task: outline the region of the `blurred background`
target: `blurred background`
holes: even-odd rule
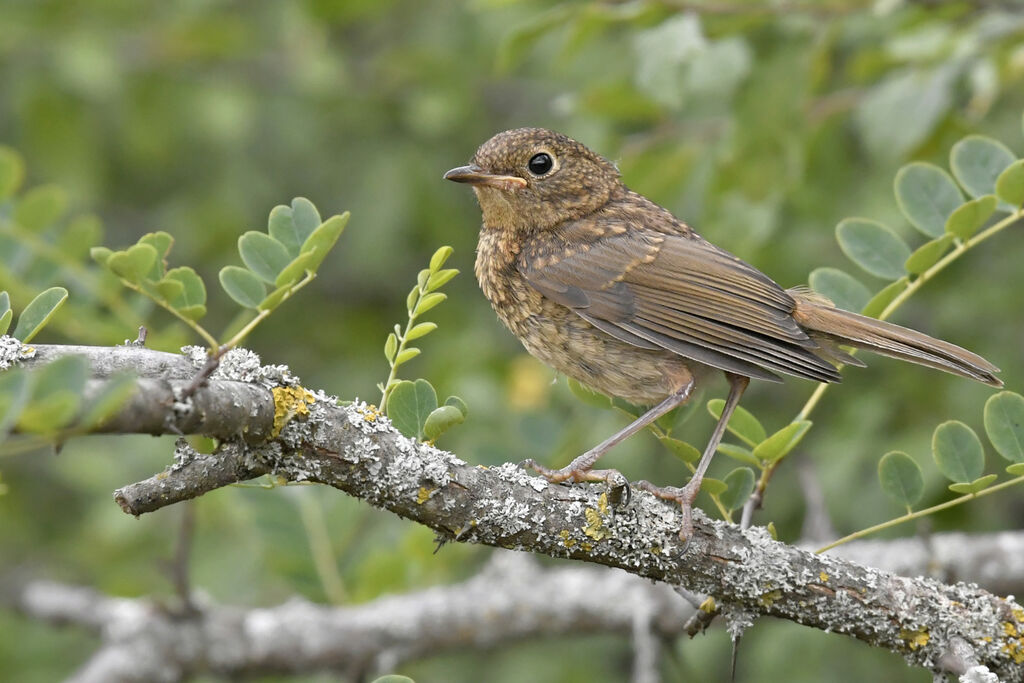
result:
[[[119,344],[143,322],[151,329],[150,346],[169,350],[201,341],[166,315],[101,277],[86,255],[93,243],[122,249],[149,231],[165,230],[176,237],[170,265],[193,265],[208,283],[211,330],[229,327],[237,308],[216,284],[219,267],[238,262],[236,240],[245,230],[264,230],[271,208],[305,195],[327,216],[349,210],[353,217],[316,281],[274,314],[247,342],[266,362],[287,363],[307,386],[376,402],[388,369],[382,344],[393,323],[405,320],[405,295],[437,246],[450,244],[461,275],[448,285],[449,301],[427,315],[440,324],[401,376],[429,378],[441,395],[458,394],[470,405],[469,421],[443,436],[439,445],[484,466],[529,457],[558,466],[626,423],[623,416],[579,403],[555,374],[530,357],[496,319],[471,275],[480,214],[470,191],[440,179],[493,133],[516,126],[546,126],[568,133],[619,164],[627,183],[788,287],[804,283],[813,268],[832,265],[856,274],[874,291],[884,284],[850,265],[837,247],[833,228],[847,215],[880,219],[916,245],[923,241],[902,217],[893,195],[893,174],[914,158],[947,166],[950,145],[967,133],[984,133],[1024,154],[1024,7],[1016,2],[726,1],[537,2],[508,0],[309,0],[293,2],[190,0],[186,2],[0,0],[0,143],[18,150],[28,164],[27,186],[53,182],[64,189],[71,216],[84,216],[78,268],[50,264],[0,281],[18,308],[49,283],[69,288],[71,302],[37,342]],[[492,551],[450,544],[435,556],[432,533],[330,489],[221,489],[195,502],[193,584],[217,602],[274,605],[296,594],[320,602],[351,603],[471,577]],[[161,470],[170,458],[173,439],[89,437],[49,450],[0,457],[0,570],[16,567],[124,596],[174,595],[168,570],[184,515],[180,506],[132,520],[110,501],[111,490]],[[797,470],[808,467],[825,497],[829,521],[840,536],[902,513],[884,497],[876,481],[877,460],[890,449],[905,450],[926,467],[926,506],[950,496],[929,458],[931,431],[954,416],[979,429],[987,387],[872,356],[867,369],[848,371],[815,414],[816,426],[775,476],[756,524],[774,523],[782,540],[797,541],[806,516]],[[1022,387],[1020,234],[1009,230],[962,259],[900,310],[895,320],[970,348],[1001,365],[1008,389]],[[424,681],[616,681],[629,676],[630,642],[609,635],[522,643],[494,651],[448,654],[402,666],[400,672]],[[821,681],[930,680],[926,673],[844,637],[762,619],[743,639],[737,680]],[[0,679],[49,682],[73,672],[97,646],[93,638],[0,613]],[[718,627],[705,636],[672,644],[662,670],[668,679],[729,680],[730,638]],[[1012,529],[1024,516],[1020,493],[1010,490],[928,519],[935,531]],[[687,469],[647,434],[619,446],[606,462],[632,478],[682,484]],[[793,418],[815,386],[789,379],[784,385],[754,384],[743,401],[773,432]],[[724,393],[724,383],[709,388],[686,422],[684,437],[701,445],[714,424],[701,402]],[[719,477],[735,463],[717,462]]]

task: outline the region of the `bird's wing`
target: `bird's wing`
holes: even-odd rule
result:
[[[643,229],[634,221],[583,219],[537,235],[526,242],[519,256],[518,269],[529,284],[545,296],[568,307],[600,329],[621,340],[645,348],[663,348],[714,367],[751,377],[778,380],[775,371],[819,381],[839,381],[835,367],[814,353],[818,346],[791,317],[795,304],[791,296],[763,273],[679,226],[661,231],[648,227],[651,217],[646,215]],[[666,213],[655,220],[674,220]]]

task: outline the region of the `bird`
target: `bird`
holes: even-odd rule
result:
[[[761,271],[700,236],[689,224],[625,185],[617,166],[570,137],[544,128],[519,128],[498,133],[478,147],[469,164],[446,171],[444,179],[472,186],[483,216],[474,269],[483,293],[504,325],[520,340],[528,352],[552,368],[601,393],[650,408],[630,424],[559,469],[549,469],[531,459],[523,462],[553,483],[595,481],[630,488],[617,470],[593,468],[601,455],[692,397],[696,387],[723,372],[730,388],[717,423],[687,485],[679,487],[637,482],[637,486],[680,506],[683,515],[679,535],[685,547],[692,535],[692,506],[731,416],[751,379],[781,382],[780,373],[824,383],[840,382],[840,365],[866,365],[842,347],[864,349],[1000,387],[998,368],[977,354],[914,330],[837,308],[831,301],[804,287],[785,289]]]

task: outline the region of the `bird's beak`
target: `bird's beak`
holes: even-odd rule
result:
[[[465,183],[477,186],[488,186],[507,191],[515,190],[527,186],[527,181],[523,178],[515,176],[492,174],[474,164],[453,168],[444,174],[444,179],[460,183]]]

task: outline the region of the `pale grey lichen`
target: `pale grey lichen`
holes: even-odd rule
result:
[[[241,348],[234,348],[229,350],[221,357],[215,370],[210,375],[211,379],[240,381],[259,385],[269,389],[280,386],[300,386],[300,379],[291,373],[286,365],[262,365],[259,355],[249,349]],[[181,348],[181,352],[198,371],[204,368],[209,358],[208,348],[198,346],[186,346]]]
[[[35,349],[28,345],[23,344],[20,340],[8,335],[0,336],[0,370],[4,370],[17,365],[20,361],[34,357],[36,353]]]

